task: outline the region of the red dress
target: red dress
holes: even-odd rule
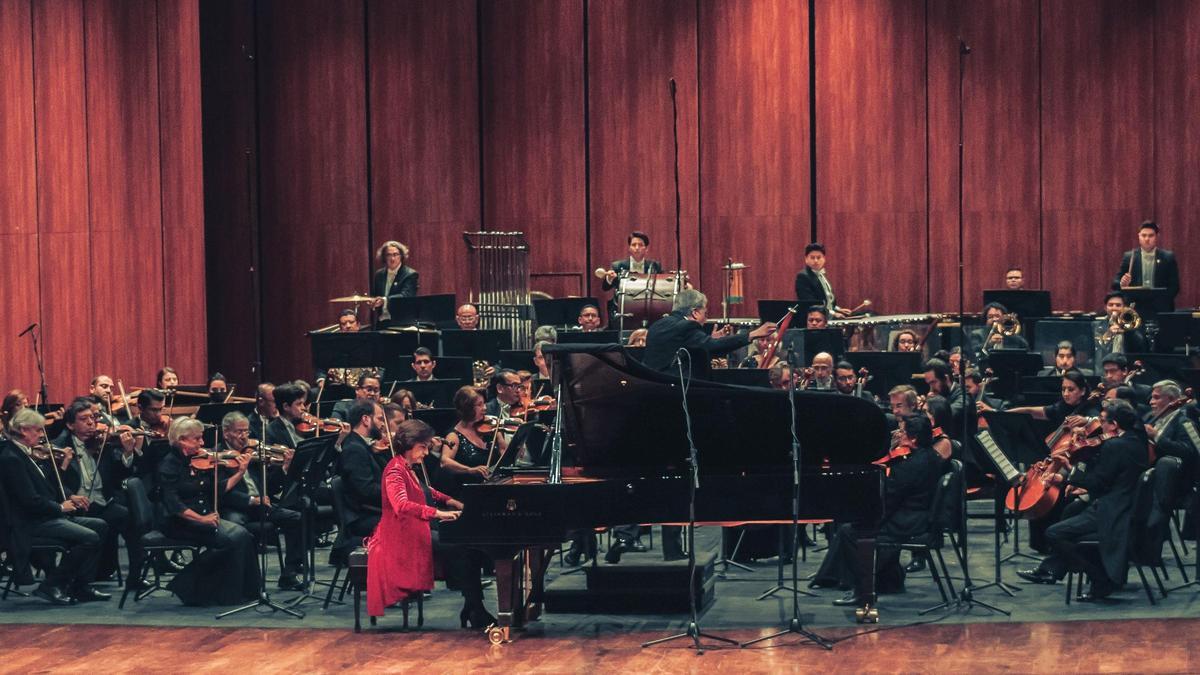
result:
[[[411,468],[402,456],[397,456],[385,467],[382,479],[382,517],[373,534],[364,541],[368,554],[367,606],[369,616],[383,616],[385,608],[405,598],[413,593],[432,589],[434,580],[430,521],[435,517],[436,509],[426,504],[423,490]],[[439,503],[445,503],[451,498],[431,488],[432,498]]]

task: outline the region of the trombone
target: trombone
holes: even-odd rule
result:
[[[1139,329],[1142,324],[1142,319],[1133,307],[1128,307],[1122,310],[1111,312],[1108,317],[1108,325],[1101,335],[1097,338],[1098,343],[1105,346],[1109,345],[1117,334],[1122,334]]]
[[[997,336],[1004,338],[1013,337],[1019,335],[1022,330],[1020,319],[1016,313],[1008,313],[1002,315],[992,324],[986,337],[981,351],[986,353],[992,349],[992,340]]]

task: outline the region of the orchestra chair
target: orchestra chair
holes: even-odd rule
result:
[[[334,544],[336,546],[348,531],[348,512],[345,505],[345,487],[341,476],[334,476],[330,481],[330,495],[335,519],[338,526],[338,534]],[[349,561],[331,560],[334,567],[334,575],[329,584],[329,588],[323,606],[325,611],[333,601],[333,595],[338,586],[338,580],[342,573],[347,567]],[[340,603],[346,592],[350,582],[349,573],[343,581],[338,601]]]
[[[153,569],[150,562],[156,554],[171,555],[183,551],[190,551],[193,557],[197,555],[202,547],[192,542],[169,538],[154,528],[153,508],[141,479],[136,477],[125,480],[130,516],[133,521],[133,526],[138,535],[145,554],[138,569],[129,569],[129,582],[136,580],[144,581],[148,566]],[[138,602],[158,590],[166,590],[162,583],[160,572],[154,569],[154,583],[147,588],[137,591],[134,595],[134,601]],[[126,583],[118,608],[123,609],[131,589],[131,583]]]
[[[1188,498],[1195,487],[1189,484],[1182,470],[1182,461],[1177,457],[1165,456],[1158,459],[1155,464],[1156,478],[1154,489],[1157,502],[1162,507],[1163,517],[1171,519],[1166,534],[1166,542],[1170,547],[1178,569],[1186,585],[1189,581],[1188,575],[1174,537],[1178,536],[1186,554],[1187,550],[1183,540],[1182,532],[1179,527],[1178,511],[1184,509]]]
[[[1126,536],[1129,540],[1128,562],[1137,570],[1142,586],[1151,605],[1157,604],[1144,572],[1144,567],[1149,567],[1163,597],[1168,596],[1158,572],[1160,568],[1165,572],[1165,564],[1162,557],[1162,547],[1168,531],[1169,519],[1155,499],[1156,468],[1152,467],[1143,472],[1139,478],[1134,496],[1133,511]],[[1083,592],[1082,571],[1075,569],[1068,570],[1065,600],[1068,606],[1072,601],[1072,584],[1076,574],[1081,574],[1075,591],[1077,599]],[[1080,547],[1099,548],[1099,540],[1085,540],[1078,543]]]
[[[910,552],[914,559],[923,559],[943,601],[943,606],[949,604],[956,594],[947,566],[941,551],[944,545],[946,530],[955,528],[961,512],[959,494],[961,490],[961,463],[951,459],[950,469],[939,479],[935,489],[929,512],[929,523],[927,531],[922,535],[899,544],[901,550]]]
[[[354,630],[355,634],[361,632],[360,614],[361,610],[361,597],[367,586],[368,552],[364,547],[358,547],[349,554],[347,578],[353,587],[354,617],[355,615]],[[423,608],[423,593],[417,592],[410,595],[397,604],[401,607],[403,620],[402,631],[409,631],[409,616],[411,604],[415,601],[417,608],[417,627],[422,628],[424,623]],[[371,616],[369,620],[371,626],[377,626],[377,617]]]

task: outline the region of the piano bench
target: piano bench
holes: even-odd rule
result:
[[[359,547],[349,554],[347,578],[349,582],[353,587],[354,601],[354,632],[361,633],[361,595],[367,584],[367,573],[368,555],[366,549]],[[424,623],[423,610],[423,596],[420,591],[409,596],[399,603],[402,611],[402,630],[409,630],[409,612],[411,604],[415,600],[417,607],[417,627],[422,628]],[[371,616],[369,620],[371,626],[377,625],[377,617]]]

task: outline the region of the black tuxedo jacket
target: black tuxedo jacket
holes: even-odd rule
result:
[[[795,281],[795,290],[797,300],[811,301],[816,300],[816,304],[827,305],[832,304],[836,306],[835,298],[827,298],[823,287],[816,273],[810,268],[806,266],[803,270],[797,274]]]
[[[277,417],[268,422],[265,434],[266,436],[266,443],[273,445],[283,445],[291,448],[295,448],[296,444],[293,440],[281,415]]]
[[[374,274],[371,289],[371,295],[375,297],[394,298],[407,298],[416,296],[418,292],[418,272],[404,264],[399,268],[390,287],[384,288],[387,278],[387,268],[377,269]]]
[[[338,473],[342,479],[345,492],[345,501],[347,509],[353,514],[352,521],[368,513],[380,513],[382,509],[381,491],[382,469],[364,439],[356,433],[350,433],[343,442],[341,453],[338,459]]]
[[[1178,293],[1180,288],[1178,264],[1172,251],[1157,248],[1154,269],[1154,278],[1151,283],[1151,287],[1167,289],[1168,298],[1163,307],[1158,307],[1159,311],[1174,311],[1174,300]],[[1144,285],[1140,247],[1123,253],[1121,265],[1114,278],[1111,285],[1112,290],[1120,290],[1120,279],[1125,273],[1130,272],[1130,261],[1132,257],[1131,286],[1140,286]]]
[[[34,461],[10,441],[5,441],[0,447],[0,526],[7,534],[7,541],[0,541],[8,551],[18,583],[32,583],[33,579],[29,565],[32,541],[38,524],[63,516],[57,493],[53,492]]]
[[[703,349],[711,356],[723,355],[748,344],[749,340],[747,333],[740,333],[722,338],[711,338],[700,324],[685,317],[683,311],[675,311],[650,326],[642,361],[647,367],[660,371],[668,371],[679,348]]]
[[[1126,579],[1129,525],[1132,514],[1134,497],[1139,477],[1148,466],[1148,454],[1145,437],[1128,432],[1121,436],[1104,441],[1099,447],[1099,455],[1095,460],[1078,465],[1068,478],[1071,484],[1087,489],[1091,502],[1088,508],[1095,510],[1102,562],[1109,577],[1120,584]]]

